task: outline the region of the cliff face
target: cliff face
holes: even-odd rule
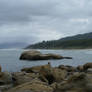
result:
[[[46,41],[45,41],[38,43],[30,45],[27,47],[25,48],[30,49],[77,49],[78,47],[78,49],[82,48],[80,49],[84,48],[82,49],[88,48],[92,48],[92,32],[89,33],[81,34],[73,36],[63,38],[58,40]]]

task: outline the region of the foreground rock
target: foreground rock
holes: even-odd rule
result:
[[[0,90],[2,90],[3,91],[13,87],[13,82],[11,73],[5,72],[0,72]]]
[[[83,65],[84,70],[86,71],[90,68],[92,68],[92,63],[87,63]]]
[[[91,68],[92,63],[89,63],[75,67],[71,66],[61,65],[57,67],[52,67],[50,63],[49,63],[46,65],[32,67],[21,69],[21,72],[10,73],[6,72],[0,72],[0,90],[3,92],[92,92],[92,66]],[[90,73],[89,71],[90,69]]]
[[[58,68],[52,68],[50,64],[48,63],[47,65],[37,66],[30,68],[25,68],[20,71],[28,73],[34,73],[39,74],[39,79],[43,81],[49,83],[47,84],[52,84],[54,82],[60,82],[64,80],[67,75],[67,71],[66,70],[62,70]]]
[[[84,73],[76,73],[72,75],[67,79],[68,80],[61,82],[63,83],[57,84],[56,91],[54,92],[92,92],[92,78]]]
[[[22,54],[20,57],[20,60],[44,60],[57,59],[73,59],[70,57],[65,57],[55,54],[42,54],[41,52],[37,51],[26,51],[23,53]]]
[[[47,71],[51,69],[52,68],[49,62],[47,65],[37,66],[26,68],[21,69],[22,73],[24,70],[24,72],[29,73],[39,73],[42,68],[44,67]]]
[[[15,86],[18,85],[20,85],[26,83],[35,79],[35,78],[39,78],[39,74],[31,73],[19,72],[14,73],[12,74],[13,82]]]
[[[33,80],[33,81],[23,84],[11,89],[12,90],[7,91],[10,92],[53,92],[53,88],[51,87],[46,83],[36,79]]]

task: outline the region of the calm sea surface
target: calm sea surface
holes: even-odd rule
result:
[[[63,56],[69,56],[74,58],[72,59],[68,59],[56,60],[52,60],[36,61],[20,61],[19,58],[21,54],[24,50],[16,49],[18,50],[10,49],[1,49],[0,52],[0,64],[2,67],[3,71],[7,71],[12,72],[18,71],[22,68],[25,67],[29,67],[39,65],[43,65],[48,63],[48,61],[51,62],[52,66],[57,66],[61,64],[68,65],[70,65],[75,66],[84,64],[88,62],[92,62],[92,51],[91,49],[87,50],[38,50],[41,51],[43,53],[52,53],[59,54]]]

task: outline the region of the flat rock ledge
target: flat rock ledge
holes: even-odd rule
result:
[[[37,61],[38,60],[45,60],[58,59],[72,59],[72,57],[64,57],[60,55],[50,53],[46,54],[42,54],[41,52],[32,50],[30,51],[26,51],[21,54],[20,59],[21,60],[31,60],[29,61],[33,60]]]
[[[19,72],[15,72],[11,73],[7,72],[2,72],[2,68],[0,67],[1,71],[0,69],[0,92],[92,92],[92,63],[89,63],[75,67],[71,66],[60,65],[57,67],[52,67],[50,63],[48,63],[48,64],[40,66],[29,67],[21,69],[21,71]]]

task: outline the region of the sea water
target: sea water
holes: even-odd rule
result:
[[[19,60],[19,58],[22,52],[26,51],[22,49],[1,49],[0,52],[0,65],[2,66],[2,70],[5,71],[14,72],[21,71],[19,70],[25,67],[30,67],[34,66],[48,64],[46,63],[51,62],[52,67],[53,66],[57,66],[62,64],[65,65],[70,65],[75,66],[82,65],[88,62],[92,62],[92,49],[80,50],[39,50],[40,52],[45,53],[52,53],[61,55],[66,57],[69,56],[67,57],[71,57],[74,59],[69,59],[53,60],[45,60],[33,61]]]

